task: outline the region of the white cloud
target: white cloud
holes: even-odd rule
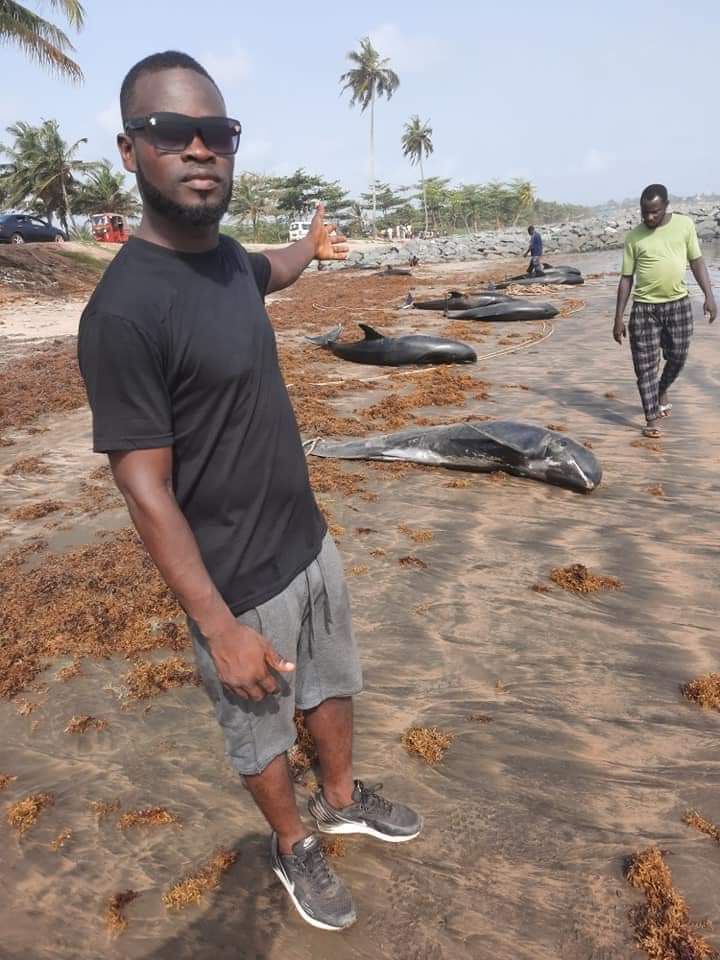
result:
[[[212,53],[206,54],[202,61],[205,67],[221,89],[228,87],[232,88],[248,77],[252,69],[252,61],[247,51],[240,47],[236,47],[231,51],[225,54],[219,53]]]
[[[106,133],[114,136],[122,130],[122,123],[118,100],[114,100],[98,113],[95,118],[97,123],[102,130]]]
[[[587,174],[604,173],[614,169],[616,165],[616,158],[615,154],[594,147],[590,147],[585,154],[582,160],[581,167],[582,172]]]
[[[381,56],[389,59],[391,68],[401,75],[405,73],[420,73],[443,62],[447,55],[447,42],[432,37],[403,33],[395,23],[385,23],[369,33],[370,40]]]

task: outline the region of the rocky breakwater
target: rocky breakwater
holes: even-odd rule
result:
[[[416,258],[421,263],[521,257],[528,245],[527,227],[518,227],[424,240],[409,240],[392,243],[379,243],[369,249],[352,251],[345,264],[325,264],[323,269],[336,269],[344,267],[383,268],[387,266],[406,266]],[[612,215],[539,226],[543,237],[546,256],[551,257],[556,254],[586,252],[621,247],[625,233],[639,223],[639,211],[632,209],[614,211]],[[720,204],[698,204],[676,204],[672,209],[692,216],[701,240],[720,240]]]

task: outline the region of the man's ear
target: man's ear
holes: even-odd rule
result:
[[[131,138],[124,134],[117,134],[117,144],[123,165],[126,171],[132,173],[136,173],[137,167],[135,156],[135,150],[133,142]]]

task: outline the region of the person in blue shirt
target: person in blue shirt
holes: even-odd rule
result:
[[[542,264],[543,244],[541,235],[532,224],[528,228],[528,233],[530,237],[529,245],[524,255],[530,255],[530,260],[527,273],[531,276],[538,276],[544,273]]]

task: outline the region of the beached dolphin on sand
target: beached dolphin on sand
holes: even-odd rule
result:
[[[415,364],[446,364],[475,362],[477,358],[476,352],[468,345],[458,341],[431,335],[410,335],[395,337],[387,337],[370,326],[362,323],[358,325],[364,332],[365,336],[363,340],[351,342],[337,342],[343,327],[339,325],[324,335],[313,337],[305,337],[308,341],[331,350],[333,354],[348,361],[376,365],[397,366]]]
[[[471,421],[445,426],[419,428],[373,437],[366,440],[331,441],[307,441],[306,448],[309,454],[326,458],[404,461],[468,471],[486,473],[502,471],[511,475],[539,480],[581,492],[590,492],[598,486],[602,477],[602,469],[594,454],[582,444],[563,434],[525,422],[499,421]]]
[[[435,310],[446,311],[471,309],[475,307],[487,306],[506,301],[512,298],[506,295],[490,293],[464,294],[458,291],[449,291],[447,297],[423,301],[410,301],[410,305],[415,309],[424,310]]]
[[[506,278],[500,282],[489,285],[488,292],[505,289],[509,285],[551,284],[556,285],[578,285],[584,283],[584,279],[580,271],[575,268],[566,266],[554,267],[546,265],[543,273],[537,275],[523,274]]]
[[[447,315],[449,319],[479,320],[492,321],[526,321],[548,319],[557,316],[558,310],[551,304],[518,298],[514,298],[488,306],[481,306],[464,310],[448,311]]]

